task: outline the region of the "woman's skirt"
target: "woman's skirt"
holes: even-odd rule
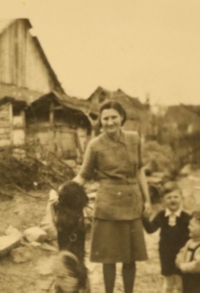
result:
[[[120,262],[125,263],[129,263],[135,261],[142,261],[147,259],[147,254],[142,225],[141,219],[136,219],[129,221],[112,221],[100,219],[95,218],[93,222],[92,231],[91,248],[90,259],[92,262],[113,263]]]

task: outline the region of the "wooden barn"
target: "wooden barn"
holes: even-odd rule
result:
[[[40,144],[48,151],[52,152],[66,160],[79,158],[81,160],[91,132],[91,124],[87,117],[76,103],[74,99],[66,95],[55,92],[47,94],[32,102],[25,112],[27,126],[26,129],[26,135],[27,141],[32,139],[39,140]]]
[[[90,105],[90,107],[91,117],[93,114],[95,120],[97,116],[100,105],[106,101],[112,100],[121,103],[122,105],[126,111],[127,115],[127,120],[124,126],[124,129],[131,130],[136,130],[140,132],[143,136],[145,136],[148,130],[148,126],[150,115],[150,113],[148,105],[143,104],[136,98],[130,96],[125,93],[120,89],[116,91],[109,91],[101,87],[98,87],[91,95],[87,100],[88,105]],[[96,114],[95,118],[94,114]]]
[[[20,88],[24,88],[41,93],[47,93],[53,90],[64,92],[49,62],[46,57],[44,52],[36,36],[33,36],[30,31],[32,27],[30,21],[27,19],[13,19],[15,20],[4,21],[0,21],[0,83],[10,85],[14,85]]]
[[[36,36],[31,35],[31,22],[27,19],[16,19],[12,20],[0,20],[0,147],[9,145],[22,144],[29,140],[34,138],[47,148],[58,152],[66,158],[74,158],[83,151],[86,142],[88,138],[87,136],[90,132],[90,123],[87,117],[79,106],[79,100],[69,97],[64,91],[43,50]],[[63,123],[63,126],[58,126],[58,121]]]

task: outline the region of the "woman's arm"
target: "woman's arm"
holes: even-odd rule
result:
[[[144,215],[148,217],[149,215],[150,217],[151,211],[152,211],[150,198],[149,191],[147,183],[146,178],[143,167],[142,166],[139,170],[138,175],[138,179],[139,183],[142,193],[142,194],[144,198]]]
[[[94,175],[94,171],[96,164],[96,157],[92,147],[92,141],[90,141],[86,149],[84,156],[83,162],[79,172],[78,173],[72,181],[76,182],[77,183],[82,186],[88,181],[92,179]]]
[[[160,227],[159,214],[158,214],[152,219],[154,220],[149,220],[147,217],[143,216],[142,217],[142,222],[145,229],[147,233],[153,233],[157,231]]]
[[[72,179],[72,181],[76,182],[77,183],[82,186],[87,182],[87,179],[83,178],[79,173],[77,176]]]

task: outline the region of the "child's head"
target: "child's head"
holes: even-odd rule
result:
[[[192,239],[196,239],[200,240],[200,209],[195,210],[192,214],[192,217],[189,224],[189,234]]]
[[[180,209],[182,202],[182,193],[178,185],[174,182],[174,183],[170,185],[170,188],[166,189],[165,193],[163,197],[163,200],[166,207],[167,208],[171,211],[174,212]]]
[[[81,186],[77,183],[72,181],[68,181],[63,184],[60,187],[58,191],[58,195],[59,199],[58,198],[59,204],[59,206],[63,208],[66,208],[74,210],[81,210],[86,206],[88,202],[88,198],[83,187],[84,186]]]

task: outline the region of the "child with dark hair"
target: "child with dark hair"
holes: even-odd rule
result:
[[[58,193],[58,200],[53,205],[53,210],[55,225],[57,229],[57,234],[59,250],[61,251],[58,255],[54,268],[54,273],[56,277],[56,293],[77,293],[82,288],[84,293],[89,291],[89,284],[87,276],[87,270],[84,264],[85,230],[83,210],[88,202],[88,198],[83,187],[73,181],[69,181],[60,186]]]
[[[85,230],[83,210],[88,202],[88,198],[85,192],[84,188],[75,182],[69,181],[60,186],[58,193],[58,201],[54,205],[55,220],[55,224],[57,229],[59,250],[68,250],[75,254],[82,262],[84,257],[85,234]]]
[[[193,212],[192,217],[189,224],[189,234],[191,239],[190,239],[180,251],[177,256],[176,261],[177,266],[181,270],[182,274],[183,284],[183,293],[199,293],[200,291],[200,209],[197,209],[197,210]]]
[[[160,228],[159,255],[160,255],[161,271],[162,275],[164,276],[163,293],[182,293],[182,282],[180,274],[181,274],[180,270],[176,266],[175,262],[176,256],[178,252],[185,244],[189,237],[188,225],[190,217],[187,213],[182,210],[181,206],[182,198],[181,191],[177,184],[171,184],[171,188],[167,190],[163,198],[165,209],[161,210],[150,222],[148,218],[143,217],[143,222],[145,229],[148,233],[152,233],[156,231]]]

